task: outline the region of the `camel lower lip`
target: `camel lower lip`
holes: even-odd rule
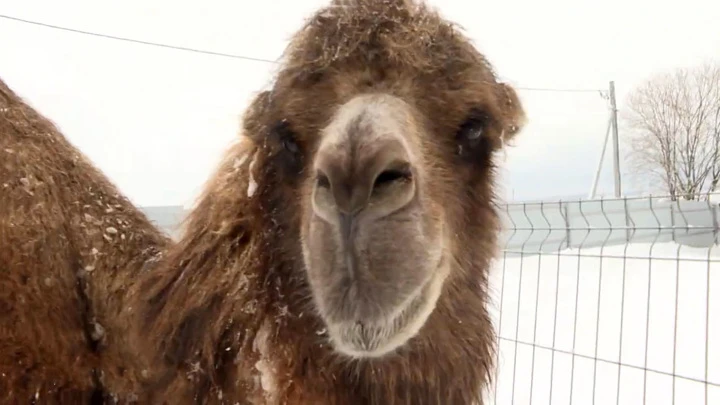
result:
[[[372,337],[377,328],[365,327],[361,324],[357,323],[356,326],[353,338],[347,343],[354,348],[355,351],[365,353],[369,353],[375,351],[381,342],[377,339]]]
[[[381,332],[387,328],[380,326],[365,326],[359,323],[339,325],[330,328],[330,335],[335,345],[340,351],[351,355],[354,357],[373,357],[380,347],[384,345],[384,340],[377,337],[387,335]]]
[[[330,337],[334,344],[340,351],[357,358],[365,358],[380,357],[396,349],[399,345],[398,340],[404,342],[408,339],[398,339],[407,325],[413,321],[417,315],[426,288],[424,286],[406,305],[393,316],[380,322],[369,322],[358,320],[340,322],[329,327]]]

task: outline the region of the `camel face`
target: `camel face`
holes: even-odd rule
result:
[[[418,332],[434,308],[449,269],[447,257],[443,213],[440,206],[428,196],[426,176],[421,139],[428,138],[428,133],[418,121],[411,106],[397,97],[384,93],[359,94],[339,107],[329,124],[321,131],[318,149],[313,159],[309,208],[304,220],[303,235],[304,260],[317,309],[327,325],[331,341],[339,352],[355,357],[380,356],[399,347]]]
[[[271,90],[261,93],[246,112],[244,130],[260,149],[252,170],[257,170],[267,207],[261,211],[274,214],[271,221],[289,241],[292,233],[300,242],[285,242],[273,252],[285,251],[307,282],[308,294],[336,352],[354,358],[376,358],[402,349],[413,350],[413,338],[430,334],[423,331],[441,306],[446,313],[463,301],[463,294],[483,294],[469,289],[483,284],[497,229],[493,200],[494,178],[494,154],[522,128],[524,113],[514,89],[497,80],[488,62],[454,26],[428,8],[407,0],[341,0],[315,14],[294,37],[285,53],[285,60]]]

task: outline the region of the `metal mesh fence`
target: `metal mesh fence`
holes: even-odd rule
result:
[[[485,399],[490,404],[720,404],[720,250],[718,246],[718,204],[703,195],[704,201],[672,201],[668,198],[652,197],[561,202],[514,203],[502,206],[505,225],[502,254],[491,274],[492,314],[498,336],[496,381]]]

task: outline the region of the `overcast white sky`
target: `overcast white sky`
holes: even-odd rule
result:
[[[192,200],[232,139],[237,136],[239,117],[252,94],[267,85],[275,68],[272,64],[191,53],[76,34],[0,19],[0,76],[25,99],[58,124],[67,137],[88,155],[137,205],[184,205]],[[689,66],[720,57],[720,1],[712,0],[659,1],[655,0],[516,0],[494,1],[466,0],[430,0],[446,17],[462,25],[504,79],[522,88],[606,89],[610,80],[615,80],[621,109],[627,92],[650,75],[680,66]],[[274,60],[280,55],[289,37],[316,8],[327,3],[323,0],[207,1],[151,0],[100,1],[94,0],[4,0],[0,2],[0,14],[104,34]],[[586,194],[590,189],[607,121],[606,102],[596,93],[571,93],[519,90],[531,121],[504,162],[502,185],[505,198],[534,199]],[[607,159],[599,191],[612,193],[611,162]]]

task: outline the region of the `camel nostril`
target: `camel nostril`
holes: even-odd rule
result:
[[[412,172],[408,169],[405,168],[401,169],[396,169],[386,170],[380,173],[376,178],[374,182],[374,188],[381,187],[397,181],[404,180],[409,180],[412,176]]]
[[[325,188],[329,189],[330,187],[330,181],[327,175],[326,175],[320,171],[318,171],[316,177],[316,181],[317,187],[321,188]]]

